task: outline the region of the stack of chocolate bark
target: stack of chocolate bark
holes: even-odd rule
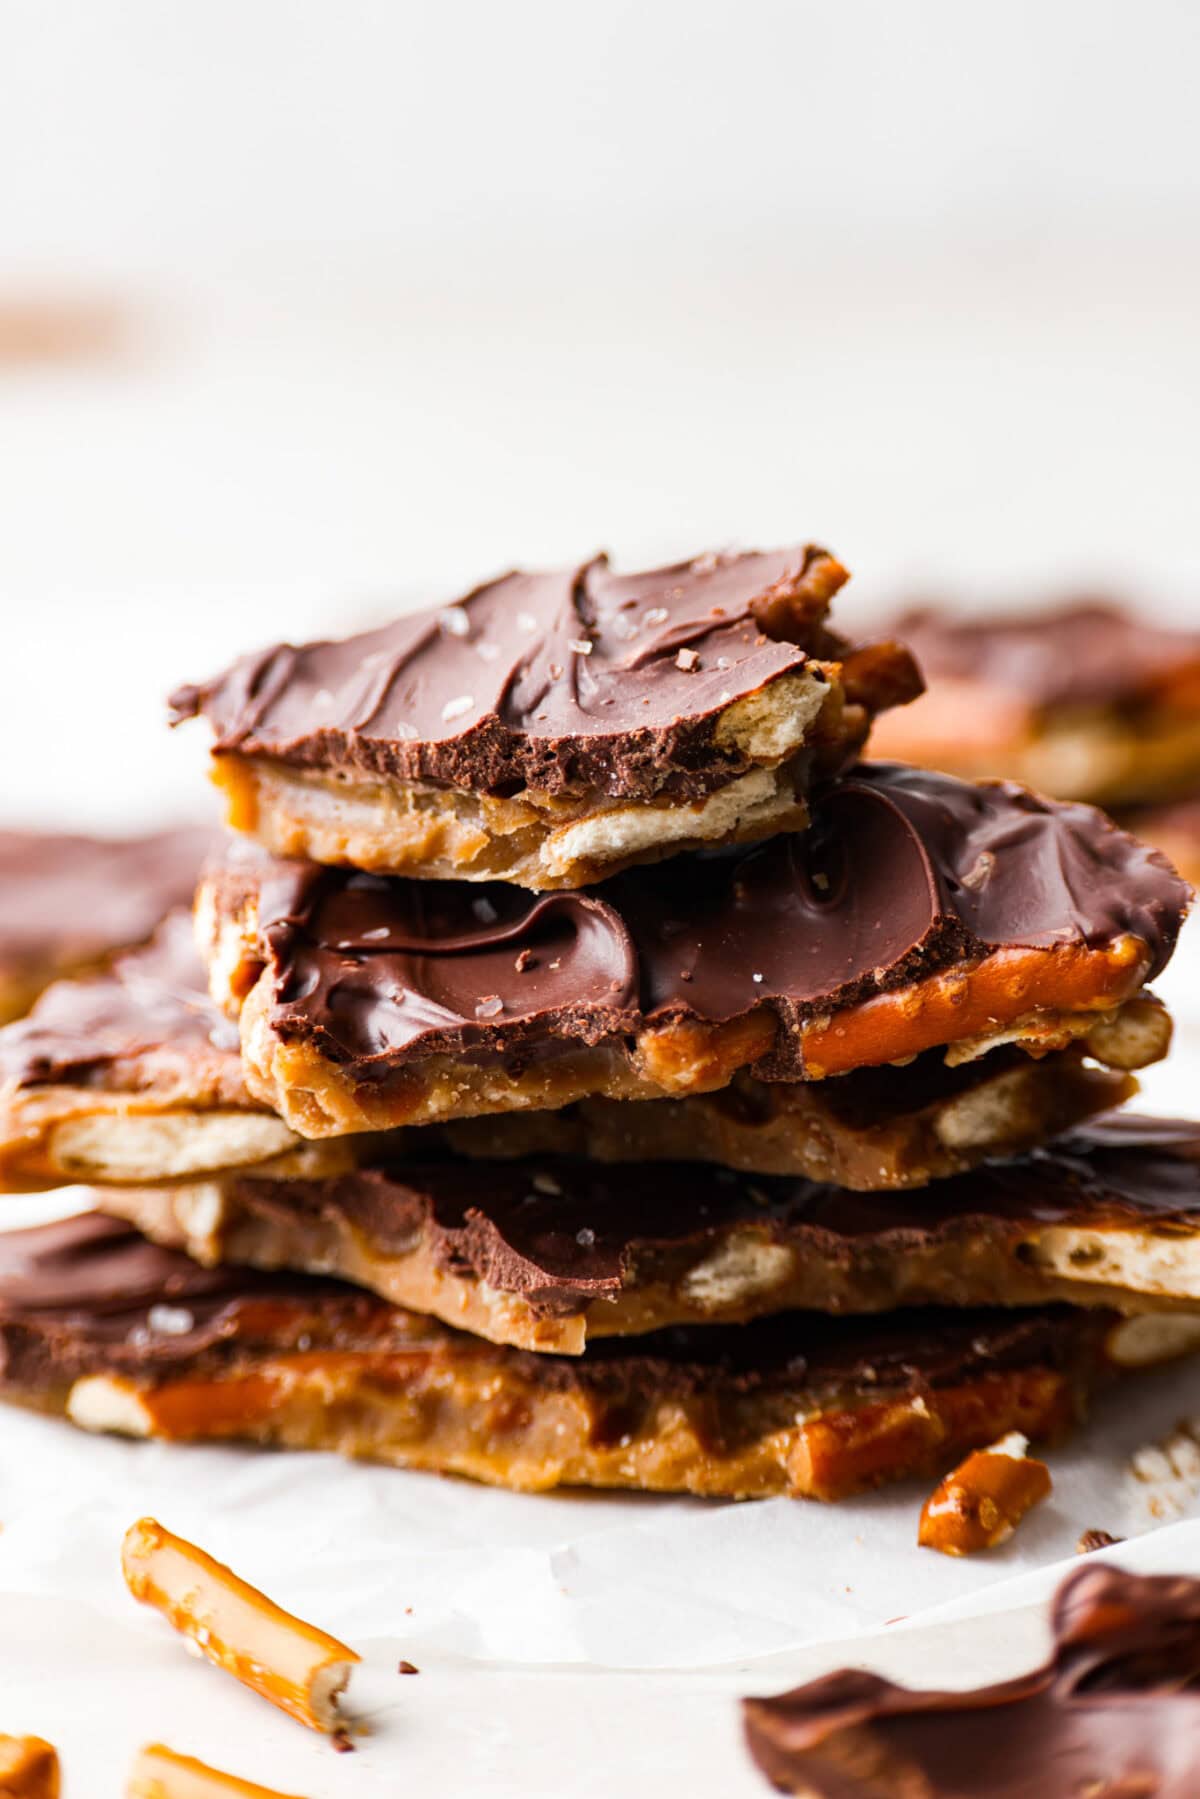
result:
[[[903,647],[843,642],[827,618],[844,570],[813,547],[616,576],[603,560],[557,574],[516,574],[355,640],[271,649],[174,698],[178,717],[206,716],[236,835],[203,875],[194,908],[101,978],[52,986],[28,1018],[0,1032],[0,1180],[11,1191],[93,1182],[99,1211],[0,1241],[0,1342],[4,1390],[98,1430],[326,1448],[533,1489],[569,1483],[734,1495],[838,1495],[910,1473],[931,1474],[1009,1430],[1050,1438],[1069,1428],[1097,1380],[1175,1355],[1200,1339],[1200,1131],[1108,1116],[1170,1041],[1167,1013],[1144,989],[1169,958],[1190,896],[1168,863],[1088,807],[858,758],[875,713],[915,696],[920,679]]]

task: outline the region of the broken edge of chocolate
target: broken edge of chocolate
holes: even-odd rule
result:
[[[760,1768],[779,1789],[815,1799],[879,1799],[904,1792],[950,1796],[970,1792],[974,1799],[1058,1799],[1094,1791],[1153,1799],[1192,1799],[1200,1768],[1200,1581],[1187,1577],[1137,1577],[1110,1566],[1092,1565],[1069,1575],[1052,1601],[1053,1654],[1043,1666],[1009,1681],[967,1692],[914,1691],[862,1670],[842,1670],[775,1698],[745,1700],[744,1717],[748,1748]]]

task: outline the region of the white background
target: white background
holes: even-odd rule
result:
[[[200,733],[163,734],[161,695],[265,637],[341,627],[520,562],[574,559],[607,545],[626,563],[725,543],[824,538],[854,569],[861,614],[919,581],[1013,601],[1095,579],[1174,616],[1200,619],[1200,155],[1196,120],[1200,11],[1187,0],[1017,0],[1000,11],[937,0],[779,0],[417,5],[356,0],[0,0],[0,813],[117,825],[205,805]],[[68,1749],[68,1799],[115,1794],[132,1743],[152,1734],[312,1795],[387,1795],[414,1782],[430,1795],[752,1793],[736,1744],[732,1698],[827,1666],[804,1641],[871,1627],[923,1600],[966,1599],[976,1580],[910,1549],[913,1494],[828,1512],[508,1499],[414,1477],[93,1444],[37,1421],[0,1420],[0,1728],[40,1728]],[[122,1524],[151,1502],[373,1652],[363,1702],[382,1722],[370,1750],[340,1761],[184,1658],[122,1598],[112,1560]],[[1075,1528],[1113,1517],[1116,1462],[1140,1427],[1160,1429],[1188,1399],[1169,1389],[1089,1440],[1115,1459],[1064,1466],[1061,1511],[977,1577],[993,1581],[1066,1551]],[[911,1676],[983,1678],[1032,1641],[1022,1617],[872,1651]],[[90,355],[21,355],[13,319],[42,301],[111,314],[114,342]],[[1170,987],[1183,1024],[1180,1055],[1148,1084],[1158,1106],[1192,1104],[1195,976],[1180,962]],[[1200,1566],[1187,1523],[1162,1542],[1176,1566]],[[420,1662],[421,1679],[389,1685],[393,1652]]]

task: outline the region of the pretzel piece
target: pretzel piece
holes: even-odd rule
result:
[[[60,1771],[57,1753],[51,1744],[39,1737],[0,1734],[0,1799],[60,1799]]]
[[[1051,1476],[1044,1462],[1028,1456],[1028,1438],[1014,1431],[987,1448],[974,1452],[941,1482],[922,1508],[918,1536],[919,1545],[952,1556],[964,1556],[995,1547],[1010,1538],[1023,1517],[1052,1492]]]
[[[299,1799],[213,1768],[195,1758],[179,1754],[162,1744],[150,1744],[141,1750],[131,1770],[125,1790],[125,1799]]]
[[[311,1729],[332,1734],[342,1726],[337,1704],[359,1655],[333,1637],[290,1614],[200,1548],[173,1534],[151,1518],[142,1518],[127,1531],[122,1550],[122,1571],[133,1598],[155,1607],[211,1661]]]

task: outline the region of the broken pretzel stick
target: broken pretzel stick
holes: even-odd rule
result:
[[[0,1799],[59,1799],[60,1789],[59,1761],[54,1746],[37,1736],[18,1737],[0,1734]]]
[[[178,1754],[160,1743],[144,1747],[133,1765],[125,1791],[125,1799],[298,1799],[215,1769],[194,1758]]]
[[[353,1667],[361,1658],[337,1639],[291,1615],[201,1549],[174,1534],[147,1517],[131,1526],[124,1540],[121,1566],[133,1597],[156,1608],[212,1662],[310,1728],[331,1734],[342,1728],[337,1705]]]
[[[1047,1497],[1053,1488],[1047,1465],[1027,1455],[1028,1439],[1014,1431],[986,1449],[974,1452],[941,1483],[922,1508],[918,1537],[918,1545],[959,1557],[992,1548],[1008,1539],[1026,1513]]]

